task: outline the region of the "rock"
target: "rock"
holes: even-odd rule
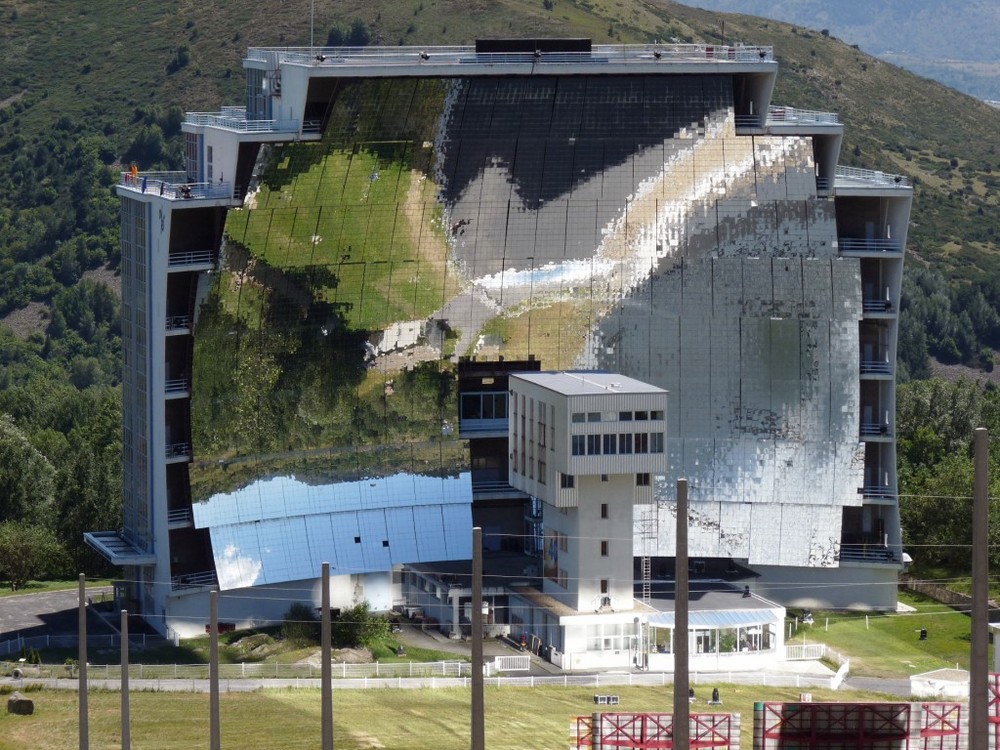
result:
[[[8,714],[25,715],[32,715],[34,711],[34,704],[32,700],[25,697],[18,692],[14,692],[9,698],[7,704],[7,708]]]

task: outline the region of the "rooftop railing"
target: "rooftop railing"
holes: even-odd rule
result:
[[[882,238],[862,238],[838,237],[838,244],[839,250],[843,253],[878,252],[883,253],[902,253],[902,245],[898,240]]]
[[[129,190],[144,194],[157,195],[171,200],[214,199],[222,198],[229,199],[234,196],[234,184],[225,181],[213,182],[200,182],[188,181],[186,172],[139,172],[134,178],[129,171],[121,172],[121,177],[119,185]]]
[[[472,46],[324,48],[317,47],[281,48],[249,48],[246,60],[273,64],[290,63],[316,65],[405,66],[418,65],[458,65],[476,63],[491,65],[532,64],[550,65],[592,63],[621,64],[649,63],[654,61],[671,62],[773,62],[773,48],[768,46],[682,44],[658,44],[654,45],[594,45],[590,52],[501,52],[477,53]]]
[[[836,113],[816,111],[783,106],[772,105],[768,108],[767,119],[767,124],[782,124],[786,123],[793,124],[840,124],[839,115]]]
[[[175,268],[189,266],[198,266],[213,263],[213,252],[210,250],[195,250],[197,251],[171,252],[168,256],[168,267]]]
[[[844,166],[836,166],[836,179],[846,180],[889,187],[912,187],[910,179],[902,175],[885,173],[880,171],[870,170]]]
[[[245,108],[230,107],[216,113],[202,112],[188,112],[185,116],[185,122],[192,125],[209,126],[245,133],[263,133],[282,132],[295,133],[299,132],[300,121],[296,120],[261,120],[247,119]]]

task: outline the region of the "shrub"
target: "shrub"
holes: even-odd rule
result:
[[[293,642],[307,644],[314,644],[319,642],[320,632],[320,626],[316,615],[311,607],[303,603],[293,603],[285,614],[282,629],[282,634],[285,639]]]

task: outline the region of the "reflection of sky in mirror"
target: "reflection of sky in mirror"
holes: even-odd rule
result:
[[[333,575],[389,570],[393,565],[471,557],[471,480],[467,472],[449,478],[404,474],[325,485],[311,485],[290,476],[258,481],[235,492],[217,495],[207,502],[194,504],[195,527],[210,529],[220,588],[225,589],[306,579],[317,576],[323,562],[330,562]]]

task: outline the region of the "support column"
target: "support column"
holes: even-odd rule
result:
[[[79,746],[80,750],[89,750],[89,732],[87,646],[87,621],[86,576],[82,572],[79,576],[78,589],[78,635],[79,639],[78,654],[79,667],[78,674]]]

